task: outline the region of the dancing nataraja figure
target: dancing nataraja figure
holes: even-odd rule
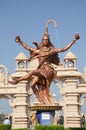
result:
[[[28,74],[17,79],[12,81],[9,81],[9,83],[14,84],[16,84],[23,80],[27,80],[31,78],[34,74],[34,77],[32,81],[31,82],[31,86],[30,86],[32,89],[37,98],[41,104],[51,104],[53,103],[50,95],[50,86],[53,80],[54,79],[58,79],[58,75],[57,75],[55,70],[54,69],[51,65],[52,63],[58,66],[59,65],[61,65],[60,58],[59,60],[58,53],[60,53],[66,51],[77,41],[80,37],[78,33],[76,33],[74,38],[73,39],[66,47],[62,48],[55,48],[53,44],[51,43],[48,32],[48,25],[51,21],[52,22],[56,25],[56,21],[54,20],[49,20],[46,25],[46,29],[44,35],[40,44],[39,44],[35,42],[34,43],[36,46],[36,48],[34,48],[30,47],[21,40],[20,36],[17,36],[16,38],[16,42],[20,43],[20,45],[24,47],[27,51],[28,49],[30,53],[30,58],[28,58],[28,61],[30,61],[36,58],[38,58],[39,64],[38,68],[37,69],[37,70],[30,71]]]

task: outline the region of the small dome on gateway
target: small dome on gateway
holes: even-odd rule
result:
[[[76,60],[77,60],[76,56],[70,51],[65,55],[64,60],[64,61],[69,59]]]
[[[16,56],[15,60],[26,60],[27,59],[26,55],[22,52],[21,52]]]

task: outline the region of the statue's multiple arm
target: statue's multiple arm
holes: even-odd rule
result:
[[[37,49],[30,47],[21,40],[20,36],[16,36],[15,41],[21,44],[21,46],[22,46],[27,50],[31,51],[35,51]]]
[[[74,38],[66,47],[62,48],[54,48],[52,47],[50,51],[45,52],[45,54],[39,54],[34,57],[33,58],[33,59],[41,57],[46,57],[56,54],[56,53],[60,53],[65,51],[69,49],[80,37],[78,33],[76,33]]]
[[[80,37],[78,33],[76,33],[74,38],[67,46],[63,48],[59,48],[55,51],[57,51],[57,53],[59,53],[63,52],[67,50],[79,39],[80,39]]]

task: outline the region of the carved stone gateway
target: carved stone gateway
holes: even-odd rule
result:
[[[21,76],[21,75],[25,75],[28,72],[26,60],[27,60],[26,55],[25,57],[24,53],[20,53],[16,58],[16,66],[15,73],[9,76],[8,73],[7,67],[6,67],[2,65],[0,65],[0,69],[2,70],[5,69],[5,72],[1,71],[0,76],[0,96],[1,94],[3,98],[3,95],[10,95],[12,97],[11,100],[9,99],[10,106],[11,106],[13,110],[12,119],[12,127],[13,129],[20,128],[28,128],[28,122],[29,118],[28,113],[28,106],[30,103],[30,96],[32,92],[30,88],[26,87],[28,86],[27,81],[23,81],[16,85],[12,85],[8,83],[8,79],[17,78]],[[4,72],[4,76],[3,74]]]
[[[75,56],[72,52],[68,52],[64,58],[65,64],[65,66],[63,70],[57,71],[57,74],[60,79],[62,82],[62,86],[61,90],[63,97],[63,103],[64,119],[64,127],[68,128],[69,127],[81,127],[81,100],[80,100],[82,95],[86,93],[86,85],[85,81],[84,74],[80,73],[77,68],[76,63],[77,58]],[[83,87],[84,85],[84,89]]]
[[[62,82],[62,86],[60,87],[60,91],[63,96],[63,102],[60,104],[63,106],[64,118],[64,126],[65,128],[72,127],[81,127],[81,107],[82,103],[80,99],[81,99],[82,95],[86,93],[86,82],[85,84],[86,78],[86,73],[83,74],[79,72],[78,71],[76,64],[76,60],[77,60],[75,56],[72,52],[68,52],[64,58],[65,63],[64,66],[65,67],[55,67],[56,71],[57,69],[57,74],[59,78]],[[28,122],[29,118],[28,107],[30,107],[30,95],[32,94],[32,90],[29,88],[28,87],[28,81],[23,81],[16,85],[12,85],[8,83],[8,79],[11,78],[16,78],[26,74],[27,73],[29,69],[28,69],[25,61],[26,59],[24,53],[20,53],[16,59],[16,66],[15,73],[9,76],[8,73],[7,67],[3,66],[5,65],[0,65],[0,95],[9,95],[12,97],[12,101],[9,101],[10,105],[11,106],[13,110],[12,119],[12,128],[28,128]],[[22,56],[22,58],[18,58],[21,56]],[[86,70],[83,71],[86,72]],[[83,99],[82,100],[83,102]]]

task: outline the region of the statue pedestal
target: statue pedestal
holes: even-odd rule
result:
[[[37,111],[37,118],[40,125],[48,125],[53,124],[54,114],[55,116],[55,110],[50,110],[52,111],[48,110],[40,110],[42,111]]]
[[[50,106],[44,105],[37,105],[39,106],[35,105],[37,106],[34,105],[32,106],[31,106],[28,108],[32,111],[36,111],[36,115],[38,120],[38,123],[41,125],[49,125],[53,124],[55,115],[55,110],[59,110],[63,108],[62,107],[58,105],[59,106],[55,105],[57,106],[54,105]]]

